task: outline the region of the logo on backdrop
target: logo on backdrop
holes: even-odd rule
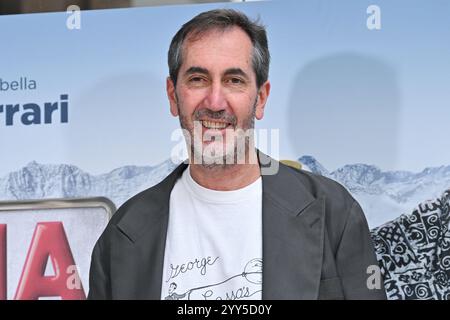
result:
[[[0,126],[31,125],[37,125],[59,123],[68,123],[69,119],[69,94],[60,94],[59,97],[48,102],[38,103],[27,100],[20,103],[16,102],[4,101],[4,97],[0,96]],[[37,90],[37,83],[35,80],[24,77],[19,78],[11,81],[0,78],[0,94],[7,93],[11,93],[21,91],[25,92]]]

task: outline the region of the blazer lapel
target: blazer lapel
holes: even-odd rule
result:
[[[117,226],[127,237],[131,241],[128,255],[129,259],[127,260],[128,268],[123,268],[117,267],[117,274],[114,278],[120,280],[116,285],[118,288],[117,292],[121,292],[125,297],[134,297],[138,299],[144,299],[159,300],[161,295],[163,268],[166,239],[168,227],[170,194],[176,181],[187,167],[187,164],[183,162],[168,176],[143,197],[146,202],[140,202],[138,207],[132,208],[134,214],[124,216]],[[111,265],[119,265],[123,258],[118,256],[117,263]],[[130,270],[134,271],[124,273],[123,270]],[[113,252],[113,256],[118,253]]]
[[[275,175],[263,175],[263,272],[263,299],[318,299],[322,265],[324,233],[324,217],[325,203],[323,198],[314,198],[292,171],[293,169],[280,164],[278,171]],[[260,152],[259,157],[267,157],[272,161],[276,161]]]

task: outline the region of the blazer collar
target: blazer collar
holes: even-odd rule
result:
[[[169,211],[169,206],[170,194],[177,180],[188,166],[185,162],[182,162],[164,179],[159,183],[153,187],[142,192],[134,197],[136,201],[130,201],[123,206],[127,206],[128,214],[124,215],[117,224],[117,226],[132,242],[136,242],[142,234],[149,232],[149,228],[158,223],[163,217],[168,215]]]
[[[285,210],[282,211],[293,216],[297,216],[298,214],[315,200],[312,194],[306,189],[305,185],[301,182],[293,171],[294,169],[286,166],[258,150],[258,158],[261,168],[261,173],[263,184],[263,196],[273,202]]]
[[[266,300],[279,299],[318,299],[322,265],[324,238],[325,203],[323,197],[315,198],[306,186],[308,180],[300,178],[300,174],[293,169],[280,163],[277,173],[273,175],[262,175],[263,185],[263,285],[262,297]],[[275,160],[260,152],[260,158],[264,158],[267,162]]]

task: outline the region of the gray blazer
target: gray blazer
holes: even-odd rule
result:
[[[368,290],[367,281],[369,276],[366,272],[369,265],[378,265],[366,220],[360,206],[342,186],[332,180],[275,162],[280,167],[276,175],[262,175],[263,195],[262,217],[263,221],[263,272],[262,299],[386,299],[384,288]],[[87,299],[160,299],[162,285],[163,263],[168,222],[170,193],[176,181],[188,166],[183,162],[163,181],[133,197],[118,209],[94,247],[90,271],[90,290]],[[258,151],[259,163],[274,163],[274,159]]]

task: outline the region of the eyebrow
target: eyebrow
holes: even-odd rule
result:
[[[188,75],[196,73],[200,73],[202,74],[209,75],[209,71],[206,69],[201,67],[195,66],[193,66],[186,70],[185,74]]]
[[[234,75],[239,75],[247,79],[249,79],[249,76],[240,68],[229,68],[231,69],[227,69],[224,74],[225,76]]]
[[[234,75],[239,75],[249,80],[249,76],[240,68],[228,68],[224,73],[225,76]],[[197,73],[208,75],[210,74],[208,70],[202,67],[194,66],[193,66],[186,70],[185,75],[189,75]]]

